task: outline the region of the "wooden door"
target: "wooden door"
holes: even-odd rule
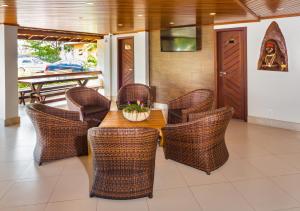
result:
[[[243,120],[247,121],[247,54],[247,33],[246,28],[237,28],[234,29],[217,30],[217,60],[218,66],[217,70],[218,103],[218,107],[231,106],[235,109],[234,118]]]
[[[119,38],[118,41],[118,67],[118,74],[119,88],[127,84],[134,83],[134,41],[133,37],[128,37],[130,38]]]

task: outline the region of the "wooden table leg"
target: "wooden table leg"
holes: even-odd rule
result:
[[[79,86],[81,87],[85,87],[89,80],[87,79],[82,81],[80,80],[77,81]]]
[[[38,102],[42,102],[43,100],[41,94],[40,94],[43,84],[38,84],[36,88],[36,86],[32,84],[31,87],[32,91],[31,96],[31,103],[33,103],[37,100]]]
[[[32,84],[31,83],[31,87],[32,93],[31,91],[30,96],[31,100],[30,98],[30,103],[35,103],[35,97],[34,96],[36,92],[36,89],[34,85]]]
[[[43,98],[40,93],[42,88],[43,84],[38,84],[36,90],[36,94],[38,98],[39,103],[42,103],[44,99]]]

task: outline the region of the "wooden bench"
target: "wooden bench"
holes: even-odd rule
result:
[[[21,104],[25,105],[25,100],[31,97],[31,95],[30,95],[32,91],[31,88],[23,88],[18,90],[19,94],[19,104]]]
[[[75,87],[78,85],[76,83],[72,83],[72,84],[59,85],[43,87],[39,95],[37,95],[34,93],[31,92],[33,91],[29,88],[20,89],[19,92],[20,96],[19,97],[20,104],[26,105],[25,104],[25,100],[29,98],[33,100],[35,99],[39,99],[40,102],[44,104],[60,101],[65,100],[65,96],[58,98],[46,100],[47,98],[52,97],[63,95],[64,95],[67,90],[71,88]],[[98,91],[100,88],[104,88],[100,86],[92,86],[88,88],[90,88],[94,89]]]

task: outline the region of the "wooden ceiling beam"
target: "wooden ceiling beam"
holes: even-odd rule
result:
[[[102,39],[103,35],[98,34],[74,32],[53,30],[42,29],[30,28],[20,28],[19,27],[18,32],[20,38],[24,39],[24,34],[29,35],[29,39],[34,39],[34,37],[38,37],[38,40],[51,40],[51,41],[55,40],[59,41],[67,39],[68,40],[83,40],[81,39],[89,40],[93,40]],[[39,38],[42,37],[42,39]]]

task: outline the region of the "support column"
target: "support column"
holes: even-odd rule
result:
[[[104,86],[104,90],[105,96],[112,98],[112,35],[107,35],[105,36],[104,37],[104,52],[103,59],[104,57],[103,70]]]
[[[12,26],[0,24],[0,117],[1,125],[7,126],[14,125],[20,123],[20,119],[18,113],[18,73],[17,62],[18,58],[17,45],[17,34],[18,26]]]

